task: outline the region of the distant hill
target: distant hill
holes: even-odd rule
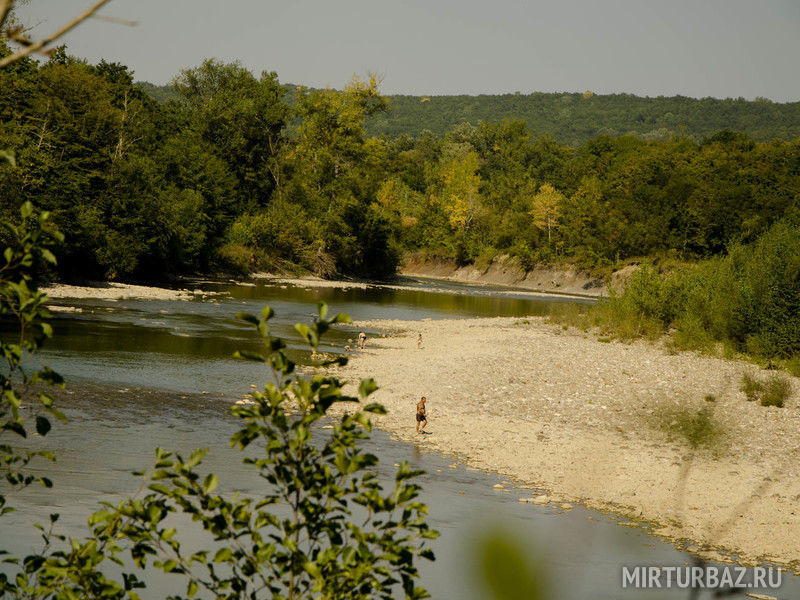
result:
[[[175,100],[179,97],[172,85],[157,85],[144,81],[140,81],[135,83],[150,96],[158,102],[164,103],[170,100]]]
[[[429,96],[389,95],[390,111],[372,118],[367,123],[368,134],[395,137],[404,133],[414,136],[427,129],[440,136],[459,123],[498,122],[505,119],[524,120],[531,131],[540,134],[549,134],[561,143],[579,145],[591,138],[602,134],[614,136],[631,134],[647,139],[663,139],[675,134],[701,139],[724,129],[743,131],[755,140],[766,141],[776,138],[793,139],[800,137],[800,103],[775,103],[766,99],[697,99],[679,96],[650,98],[626,94],[598,95],[587,93],[548,93],[459,96]],[[140,81],[140,86],[157,101],[164,102],[177,96],[171,86],[158,86]],[[288,87],[292,97],[295,86]]]
[[[674,134],[682,134],[700,139],[726,128],[745,132],[754,139],[763,141],[775,138],[794,139],[800,136],[800,102],[781,104],[767,100],[697,99],[678,96],[649,98],[626,94],[607,95],[534,93],[529,95],[517,94],[466,96],[433,96],[429,98],[403,95],[389,96],[391,112],[374,117],[368,124],[370,134],[385,134],[392,137],[405,133],[415,135],[425,128],[440,135],[459,123],[497,122],[506,119],[524,120],[532,131],[540,134],[548,133],[561,143],[578,145],[600,134],[613,135],[633,134],[648,139],[669,137]]]

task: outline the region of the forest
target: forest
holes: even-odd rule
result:
[[[415,135],[369,137],[366,124],[386,114],[389,104],[374,78],[354,79],[340,91],[293,88],[291,103],[275,72],[254,75],[239,65],[210,60],[181,72],[174,81],[172,98],[158,103],[137,84],[126,66],[103,61],[93,66],[60,50],[43,63],[22,59],[0,74],[0,147],[14,151],[17,164],[0,166],[3,218],[12,218],[25,199],[50,212],[67,238],[59,252],[59,277],[162,279],[178,274],[205,272],[246,273],[276,269],[377,278],[393,277],[405,251],[421,251],[467,264],[503,253],[517,256],[523,264],[569,262],[598,272],[633,258],[650,257],[690,261],[723,254],[733,243],[752,243],[779,221],[797,226],[800,183],[800,139],[758,141],[726,128],[700,140],[678,135],[650,140],[635,136],[598,135],[579,145],[561,144],[548,134],[536,135],[523,120],[456,125],[440,136],[427,130]]]
[[[425,96],[389,95],[391,112],[376,116],[367,123],[367,131],[374,135],[416,134],[425,128],[441,135],[460,123],[498,122],[507,119],[523,120],[532,132],[550,135],[560,143],[579,146],[597,135],[635,135],[647,140],[664,139],[678,135],[698,141],[726,128],[744,132],[757,141],[768,141],[775,138],[792,139],[800,136],[800,103],[775,103],[765,98],[749,101],[742,98],[732,99],[673,97],[642,97],[631,94],[600,95],[588,91],[581,93],[546,93],[461,96]]]
[[[769,141],[775,138],[790,139],[800,137],[800,102],[777,103],[763,97],[754,100],[705,98],[699,99],[682,96],[666,97],[644,97],[628,94],[601,95],[588,91],[581,93],[558,93],[454,95],[415,96],[411,95],[385,95],[390,108],[367,119],[364,127],[368,135],[394,137],[405,134],[416,136],[426,130],[440,136],[463,123],[475,125],[512,120],[523,120],[530,131],[540,135],[548,134],[560,143],[577,146],[599,135],[633,135],[646,140],[665,139],[675,136],[684,136],[699,142],[723,129],[742,131],[756,141]],[[137,82],[138,86],[159,102],[177,98],[173,85],[158,86],[147,82]],[[286,84],[286,102],[292,104],[296,95],[297,85]]]

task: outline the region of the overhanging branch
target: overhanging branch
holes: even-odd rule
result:
[[[4,58],[0,59],[0,69],[33,53],[41,50],[61,37],[87,19],[93,16],[95,12],[111,0],[99,0],[93,5],[70,22],[60,28],[48,36],[38,41],[32,43],[19,51]],[[13,4],[13,0],[0,0],[0,25],[4,22]]]

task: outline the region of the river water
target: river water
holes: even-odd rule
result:
[[[290,337],[292,323],[309,320],[317,301],[324,300],[333,312],[347,312],[354,320],[463,318],[475,316],[525,316],[545,313],[553,303],[577,300],[558,297],[541,297],[503,289],[407,280],[401,290],[377,286],[366,289],[309,288],[263,283],[252,285],[205,283],[197,286],[215,294],[190,301],[127,300],[123,301],[80,300],[55,302],[69,311],[56,312],[55,338],[43,354],[43,360],[66,377],[69,384],[61,405],[70,420],[39,441],[58,455],[57,463],[37,465],[54,480],[54,490],[27,489],[10,500],[19,511],[0,519],[0,548],[11,548],[19,555],[38,547],[39,537],[31,522],[46,522],[48,513],[60,513],[59,530],[76,536],[86,532],[86,519],[102,500],[116,501],[134,492],[141,482],[129,472],[151,467],[156,446],[185,452],[208,446],[207,469],[220,475],[220,488],[257,494],[261,481],[241,464],[241,455],[228,447],[228,440],[238,424],[227,408],[254,384],[263,385],[264,374],[256,365],[231,358],[234,350],[258,348],[251,329],[233,318],[238,311],[257,313],[266,303],[274,308],[273,334]],[[426,451],[376,430],[367,445],[381,459],[380,476],[389,481],[394,464],[404,460],[427,472],[420,480],[430,512],[429,523],[442,534],[432,545],[437,557],[436,563],[421,563],[421,583],[437,599],[477,600],[488,597],[476,575],[475,558],[485,536],[501,533],[520,543],[534,565],[546,574],[553,598],[687,598],[687,590],[622,590],[621,568],[642,565],[682,566],[692,557],[641,528],[621,527],[613,517],[579,507],[567,512],[517,502],[519,497],[536,494],[531,490],[517,490],[506,481],[507,493],[492,488],[503,479],[498,476],[469,469],[456,458]],[[156,599],[184,591],[178,578],[153,575],[143,597]],[[338,330],[328,335],[323,351],[340,352],[355,332]],[[782,589],[763,592],[782,598],[800,598],[799,578],[785,576]],[[289,347],[300,361],[304,357],[299,345]]]

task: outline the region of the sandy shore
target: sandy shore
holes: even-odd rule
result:
[[[747,401],[738,388],[742,372],[758,373],[754,365],[684,353],[672,355],[652,343],[603,343],[576,330],[565,331],[540,319],[493,318],[468,320],[374,321],[365,325],[394,333],[384,338],[371,337],[369,347],[339,371],[350,380],[373,375],[381,387],[372,398],[385,404],[390,414],[374,419],[377,425],[421,446],[455,455],[474,467],[501,473],[517,482],[520,498],[543,495],[538,502],[577,502],[651,524],[655,532],[719,559],[719,551],[737,556],[740,562],[768,561],[800,568],[800,385],[793,379],[794,396],[784,408],[766,408]],[[693,451],[677,430],[682,409],[694,412],[706,408],[720,434],[712,445]],[[415,403],[423,395],[428,396],[429,435],[417,435],[414,430]],[[423,332],[424,346],[418,351],[416,341],[418,331]],[[704,399],[712,393],[714,403]]]
[[[189,300],[203,296],[216,295],[216,292],[205,292],[197,290],[174,289],[109,282],[101,282],[87,286],[79,286],[64,284],[54,284],[40,288],[52,299],[92,299],[111,300],[134,299],[157,300]]]

